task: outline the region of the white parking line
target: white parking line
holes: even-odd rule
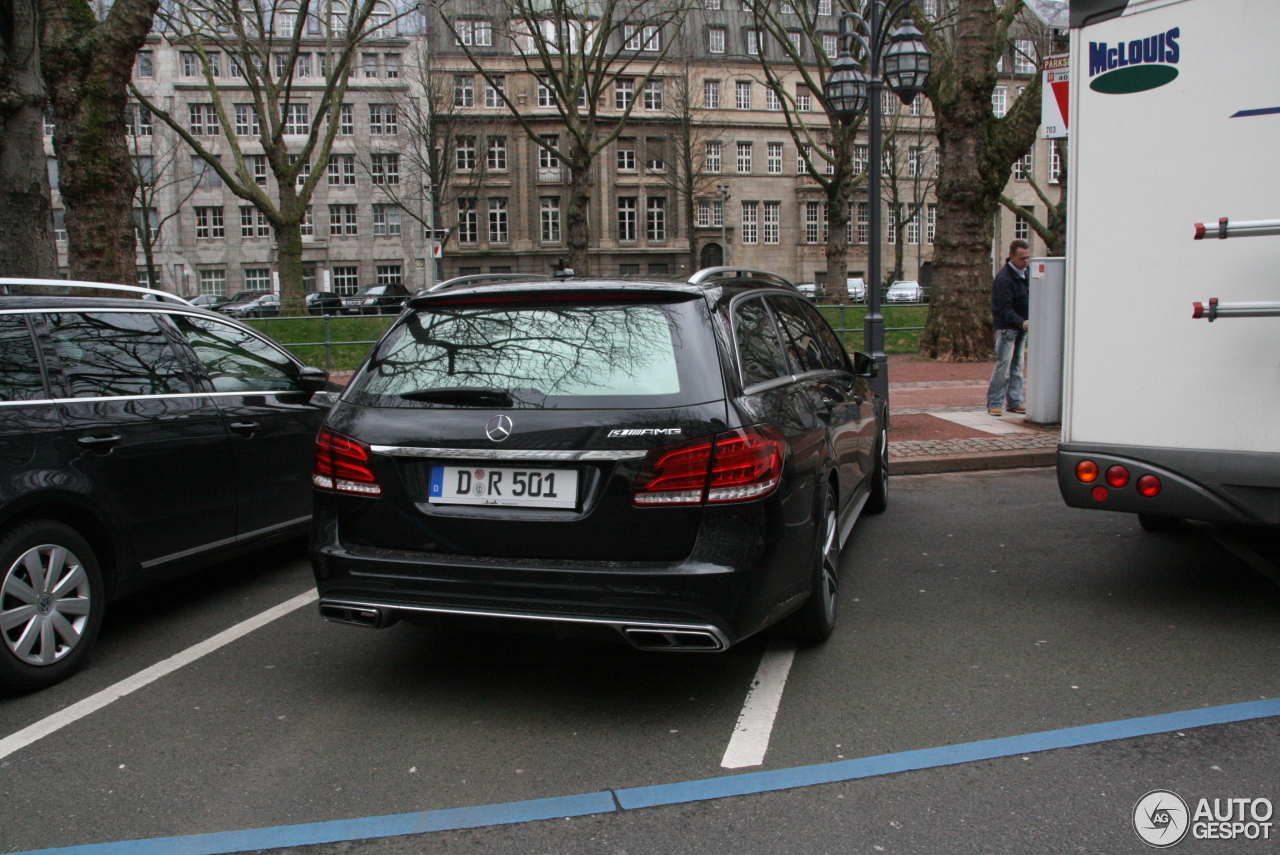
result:
[[[773,725],[795,652],[794,643],[770,643],[765,651],[722,761],[722,767],[732,769],[761,765],[767,750]]]
[[[314,588],[306,592],[244,621],[163,661],[157,663],[15,733],[0,740],[0,755],[1,759],[147,685],[281,617],[318,599],[318,592]]]

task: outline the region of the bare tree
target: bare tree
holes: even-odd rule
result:
[[[179,153],[187,151],[179,140],[168,134],[157,134],[150,112],[142,104],[130,104],[127,115],[128,133],[133,154],[133,165],[136,181],[134,221],[138,244],[142,249],[147,280],[151,288],[159,288],[161,281],[160,270],[155,261],[155,249],[160,244],[163,227],[178,215],[200,185],[200,177],[183,177],[178,167]],[[167,212],[161,215],[162,199],[171,194],[176,199]]]
[[[41,63],[55,118],[54,145],[59,165],[59,191],[64,204],[68,243],[68,259],[72,278],[127,284],[137,282],[135,238],[131,211],[136,182],[125,135],[127,91],[136,55],[150,30],[160,0],[116,0],[101,18],[86,0],[40,0],[43,27]]]
[[[191,107],[190,117],[171,115],[134,88],[134,96],[163,121],[223,180],[232,193],[256,207],[271,225],[276,240],[282,311],[301,312],[304,299],[301,230],[314,189],[325,174],[340,123],[340,112],[355,52],[364,41],[377,38],[392,21],[371,15],[378,0],[351,0],[350,8],[334,0],[220,0],[183,0],[164,12],[171,40],[185,47],[198,63],[211,102]],[[241,137],[260,146],[276,185],[274,194],[253,173]],[[224,164],[202,137],[222,137],[231,162]],[[323,39],[323,46],[315,56],[301,47],[304,39]],[[223,57],[234,88],[222,90]],[[245,88],[250,104],[229,103],[229,98],[244,98]],[[198,134],[195,107],[202,108]],[[312,113],[314,91],[320,96]]]
[[[933,138],[932,132],[925,127],[922,116],[914,123],[904,116],[895,96],[892,103],[895,109],[884,132],[882,180],[882,196],[891,213],[890,225],[894,256],[893,266],[887,273],[884,284],[903,279],[908,234],[914,224],[918,246],[922,238],[926,204],[936,186],[936,170],[928,168],[931,162],[936,163],[936,150],[929,145]]]
[[[464,15],[475,11],[478,5],[467,0],[438,0],[438,13],[475,68],[500,95],[509,112],[536,146],[567,166],[570,188],[566,219],[567,264],[581,274],[589,271],[591,169],[597,155],[618,137],[627,124],[637,99],[664,61],[687,14],[689,0],[509,0],[486,7],[493,20],[510,22],[495,29],[507,40],[522,69],[539,81],[538,107],[553,108],[566,137],[567,147],[561,151],[547,137],[547,127],[495,78],[501,76],[463,34]],[[621,77],[633,85],[630,96],[615,88]]]
[[[53,238],[48,175],[43,143],[42,127],[46,100],[40,69],[38,10],[36,0],[11,0],[6,14],[0,14],[0,254],[10,275],[24,277],[55,278],[57,270],[57,257]]]
[[[919,22],[933,54],[933,71],[926,92],[934,107],[940,165],[937,194],[938,214],[934,260],[934,277],[928,318],[920,347],[921,354],[945,361],[981,360],[991,354],[991,252],[995,213],[1013,165],[1032,145],[1039,123],[1041,81],[1037,73],[1003,118],[994,114],[991,97],[998,81],[997,64],[1008,49],[1010,32],[1024,6],[1021,0],[948,0],[940,18],[922,17]]]
[[[862,125],[860,117],[845,125],[822,97],[823,85],[830,73],[833,60],[824,46],[816,3],[797,2],[780,4],[757,2],[751,4],[758,29],[757,55],[768,97],[776,100],[809,177],[825,192],[827,217],[826,260],[826,292],[842,302],[848,301],[847,278],[848,230],[854,193],[866,178],[856,167],[855,142]],[[778,53],[783,61],[775,61]]]
[[[1028,224],[1046,244],[1047,254],[1051,256],[1065,256],[1067,213],[1067,179],[1065,141],[1050,140],[1053,151],[1059,158],[1058,200],[1054,201],[1047,189],[1040,186],[1033,174],[1027,173],[1027,181],[1040,200],[1044,203],[1047,214],[1042,220],[1035,212],[1019,204],[1002,192],[999,202],[1016,215],[1024,219]]]

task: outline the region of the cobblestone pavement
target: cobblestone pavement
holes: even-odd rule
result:
[[[925,440],[889,442],[890,458],[918,457],[1014,451],[1053,449],[1059,444],[1059,434],[1056,430],[1032,433],[951,440]]]

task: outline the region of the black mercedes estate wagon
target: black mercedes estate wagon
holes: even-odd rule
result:
[[[713,267],[684,282],[557,279],[468,284],[418,294],[375,347],[329,415],[318,439],[313,472],[315,495],[311,550],[323,617],[334,621],[381,628],[401,619],[442,625],[601,630],[643,649],[719,651],[785,618],[793,635],[808,642],[826,639],[836,619],[840,548],[860,512],[881,512],[887,501],[887,405],[868,384],[876,363],[861,353],[851,359],[822,315],[785,279],[760,271]]]

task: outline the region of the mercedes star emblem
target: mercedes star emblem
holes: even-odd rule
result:
[[[486,426],[486,434],[491,441],[500,442],[508,438],[511,434],[513,428],[513,424],[511,419],[505,415],[500,414],[489,420]]]

